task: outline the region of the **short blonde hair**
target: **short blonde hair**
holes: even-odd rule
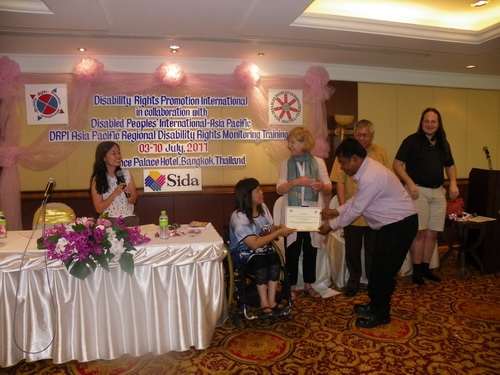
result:
[[[300,127],[293,128],[288,134],[287,139],[288,142],[291,138],[294,138],[299,141],[303,143],[303,151],[306,152],[310,152],[314,146],[315,145],[315,141],[308,129],[302,126],[298,126]]]

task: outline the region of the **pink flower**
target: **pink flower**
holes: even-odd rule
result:
[[[184,80],[186,76],[182,68],[178,64],[170,63],[162,64],[156,69],[156,73],[155,75],[159,83],[166,85],[173,88],[181,84]]]
[[[75,64],[73,73],[78,81],[83,82],[95,82],[101,79],[104,74],[104,64],[96,59],[88,58],[84,58]]]
[[[234,73],[233,73],[238,82],[243,86],[248,87],[252,87],[256,86],[259,82],[261,77],[260,78],[260,73],[259,69],[255,64],[247,62],[243,62],[235,68]]]
[[[7,85],[13,83],[20,73],[21,71],[19,64],[13,60],[5,56],[0,58],[0,86]]]
[[[306,96],[305,100],[311,103],[323,102],[328,99],[334,93],[334,89],[328,87],[329,75],[325,68],[320,66],[313,66],[308,69],[305,76],[305,83],[309,86],[309,90]]]

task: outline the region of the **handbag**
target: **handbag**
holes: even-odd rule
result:
[[[451,215],[455,215],[459,216],[463,214],[464,210],[464,202],[463,200],[460,196],[459,198],[452,200],[448,200],[447,203],[446,214],[448,218]]]

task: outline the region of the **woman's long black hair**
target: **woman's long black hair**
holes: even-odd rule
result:
[[[254,178],[246,178],[238,182],[235,187],[235,210],[239,211],[244,212],[248,219],[249,219],[250,223],[254,224],[253,215],[252,195],[252,191],[259,186],[259,181]],[[259,214],[263,214],[263,210],[261,205],[258,205],[257,209]]]
[[[99,194],[103,194],[108,191],[109,187],[106,175],[107,175],[107,168],[105,163],[104,158],[107,153],[113,146],[117,146],[119,149],[119,145],[117,143],[110,141],[99,143],[96,149],[95,156],[95,160],[91,177],[91,185],[93,180],[95,177],[96,185],[96,189]]]
[[[449,145],[447,141],[446,134],[443,126],[441,114],[437,109],[431,107],[424,110],[421,116],[417,132],[419,135],[419,147],[422,147],[424,143],[428,143],[428,139],[423,129],[422,124],[424,117],[428,112],[432,112],[436,114],[438,118],[438,122],[439,126],[435,134],[436,147],[440,149],[447,160],[451,155],[451,151]]]

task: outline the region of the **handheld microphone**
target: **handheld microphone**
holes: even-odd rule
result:
[[[126,183],[124,177],[123,171],[120,169],[121,170],[117,170],[116,173],[117,181],[119,184]],[[130,194],[126,193],[125,194],[126,198],[129,198],[130,196]]]
[[[488,159],[490,159],[490,154],[487,146],[484,146],[483,149],[484,153],[485,152],[487,160]]]
[[[44,200],[46,197],[47,199],[50,194],[55,184],[55,180],[52,178],[50,178],[47,184],[44,195]]]

